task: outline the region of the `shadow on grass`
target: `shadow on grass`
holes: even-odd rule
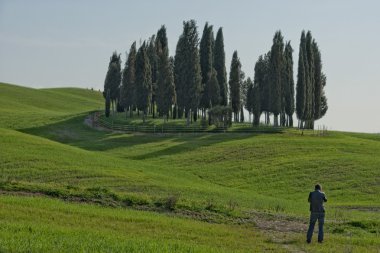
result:
[[[21,130],[22,132],[38,136],[69,145],[92,151],[105,151],[120,148],[120,147],[133,148],[134,146],[148,144],[163,142],[163,140],[168,140],[172,143],[169,147],[144,154],[130,157],[133,159],[140,160],[192,151],[201,147],[205,147],[220,143],[244,139],[263,134],[259,132],[247,133],[198,133],[158,134],[142,134],[138,133],[134,134],[117,133],[108,131],[102,131],[94,129],[84,124],[84,118],[89,114],[79,114],[72,117],[53,124],[47,125],[40,127],[30,128]],[[269,133],[278,133],[278,131],[272,131]]]

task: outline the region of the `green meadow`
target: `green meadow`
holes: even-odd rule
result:
[[[102,110],[104,101],[101,92],[75,88],[35,89],[0,83],[0,252],[380,252],[380,135],[355,133],[333,132],[320,136],[311,131],[300,132],[294,129],[280,129],[271,133],[252,132],[147,134],[114,132],[95,129],[84,123],[91,112]],[[307,198],[315,183],[321,183],[328,198],[325,231],[325,242],[321,245],[314,240],[310,246],[306,244],[305,232],[309,216]],[[124,123],[125,114],[116,115],[115,122]],[[127,122],[142,125],[142,120],[136,118]],[[149,124],[159,124],[162,120],[151,120]],[[170,124],[183,124],[180,119]]]

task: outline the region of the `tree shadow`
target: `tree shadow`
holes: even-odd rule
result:
[[[79,114],[55,123],[39,127],[30,128],[21,130],[22,132],[42,137],[58,142],[83,149],[90,151],[105,151],[125,147],[129,149],[139,145],[158,143],[165,141],[170,141],[169,147],[165,148],[159,146],[152,151],[148,153],[129,156],[130,159],[141,160],[155,158],[162,156],[178,154],[191,151],[202,147],[206,147],[225,142],[240,140],[263,134],[259,132],[247,133],[186,133],[148,134],[137,133],[131,134],[114,132],[103,130],[98,130],[84,124],[84,119],[89,114]]]
[[[149,153],[133,156],[132,159],[140,160],[149,159],[165,156],[179,154],[183,153],[190,152],[197,149],[207,147],[226,142],[240,140],[252,137],[258,134],[251,134],[243,133],[245,134],[227,133],[199,133],[197,134],[183,134],[180,136],[172,136],[172,141],[178,143],[177,145],[173,145],[164,149],[157,150]]]

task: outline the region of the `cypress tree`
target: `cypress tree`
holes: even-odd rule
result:
[[[228,102],[227,93],[227,76],[225,62],[224,40],[222,28],[219,28],[216,36],[214,48],[214,67],[217,73],[218,85],[219,83],[220,91],[220,104],[226,106]]]
[[[104,89],[103,96],[106,96],[106,91],[110,90],[110,97],[112,109],[113,113],[115,111],[115,107],[120,97],[120,93],[121,73],[121,63],[120,54],[119,54],[115,51],[110,58],[110,62],[109,65],[104,84]]]
[[[240,96],[240,87],[241,69],[241,65],[240,61],[238,57],[237,51],[234,51],[232,58],[230,70],[230,77],[229,81],[230,93],[231,104],[232,110],[234,114],[234,118],[235,122],[238,122],[238,115],[240,108],[240,101],[241,103]]]
[[[152,79],[150,90],[151,88],[151,91],[150,112],[152,113],[152,117],[155,118],[155,110],[156,96],[157,84],[158,58],[156,46],[156,38],[153,34],[149,40],[149,42],[147,48],[147,53],[151,70],[151,81]]]
[[[260,105],[256,106],[260,108],[260,112],[259,117],[261,114],[261,112],[265,112],[265,124],[269,124],[270,102],[271,89],[269,81],[269,73],[270,67],[269,69],[270,61],[270,52],[269,52],[263,56],[260,56],[258,60],[255,65],[254,85],[256,89],[259,94],[257,96],[261,99],[257,100],[260,101]]]
[[[206,21],[200,43],[199,56],[200,54],[200,63],[202,79],[202,94],[200,102],[200,106],[203,110],[203,116],[206,117],[205,110],[209,108],[210,102],[210,96],[213,95],[208,92],[215,92],[208,87],[209,79],[212,75],[213,67],[213,49],[214,45],[213,27],[208,25]]]
[[[170,110],[175,102],[175,92],[173,70],[173,62],[169,59],[168,45],[166,35],[166,29],[163,25],[157,34],[156,46],[158,58],[157,67],[158,65],[157,84],[157,92],[156,96],[157,104],[157,108],[160,114],[168,119]]]
[[[322,65],[321,54],[319,50],[318,44],[313,39],[312,45],[314,56],[314,120],[317,120],[323,117],[327,111],[328,108],[327,103],[327,99],[325,95],[324,88],[326,84],[326,77],[324,73],[322,71]]]
[[[177,90],[178,111],[179,117],[181,113],[180,111],[184,109],[187,119],[187,124],[190,124],[191,115],[191,111],[196,112],[199,105],[200,97],[202,89],[201,82],[202,81],[198,46],[199,42],[198,34],[195,20],[184,22],[183,34],[181,35],[177,44],[175,59],[175,82]]]
[[[284,91],[285,96],[284,103],[285,112],[287,115],[287,121],[286,125],[292,127],[293,127],[293,116],[295,107],[294,104],[294,89],[293,68],[293,60],[292,56],[293,50],[291,46],[290,42],[287,42],[285,47],[284,56],[285,63],[284,70],[284,87],[285,93]]]
[[[259,126],[261,113],[262,113],[261,106],[261,96],[260,87],[256,84],[253,85],[252,94],[252,112],[254,116],[253,125],[255,126]]]
[[[125,65],[122,75],[122,84],[120,93],[121,99],[120,97],[121,103],[121,104],[126,110],[129,109],[130,115],[132,118],[133,107],[135,104],[135,90],[136,68],[136,42],[133,42],[129,51]]]
[[[209,108],[216,106],[220,104],[220,93],[219,88],[220,88],[218,83],[216,70],[214,69],[213,68],[210,74],[209,72],[210,77],[208,78],[208,82],[206,86],[208,88],[208,92],[209,104],[212,106]]]
[[[300,121],[299,127],[301,128],[305,127],[302,125],[306,118],[305,115],[307,114],[305,113],[306,107],[306,91],[307,67],[308,69],[306,54],[306,38],[305,31],[302,31],[300,42],[299,51],[298,69],[296,89],[297,90],[296,97],[296,111],[297,117]]]
[[[282,108],[282,79],[283,69],[282,71],[283,65],[283,48],[284,50],[283,36],[281,35],[281,31],[277,31],[273,39],[273,44],[271,49],[270,64],[270,76],[271,96],[269,97],[271,110],[274,115],[274,126],[277,127],[278,125],[278,116],[281,112]]]
[[[245,77],[245,72],[241,70],[240,73],[240,101],[241,99],[240,106],[240,122],[244,122],[244,109],[247,97],[248,85],[248,83]]]
[[[250,77],[248,77],[246,81],[244,82],[246,82],[245,87],[246,85],[247,89],[244,106],[245,108],[249,113],[249,121],[251,121],[251,115],[253,111],[253,83]]]
[[[307,61],[306,82],[306,91],[305,110],[305,114],[306,128],[310,129],[313,128],[314,114],[314,68],[315,70],[314,61],[314,56],[312,44],[312,36],[310,31],[308,31],[306,35],[306,57]]]
[[[322,118],[326,113],[328,109],[327,97],[326,97],[325,93],[324,88],[326,85],[326,75],[322,73],[322,84],[321,101],[320,118]]]
[[[322,84],[322,66],[321,57],[317,43],[313,39],[312,45],[312,49],[314,56],[314,117],[313,115],[314,120],[316,120],[320,118],[321,112],[321,104]]]
[[[240,112],[240,122],[244,122],[244,113],[243,106],[241,103],[241,105],[240,109],[241,107]]]
[[[107,89],[106,95],[105,108],[105,116],[108,118],[110,114],[110,89]]]
[[[147,114],[147,110],[149,106],[151,99],[151,89],[152,81],[151,68],[149,63],[149,59],[146,50],[146,44],[145,41],[139,49],[136,56],[136,103],[138,110],[143,111],[143,121],[145,124],[145,119]]]
[[[327,104],[327,100],[323,89],[326,84],[326,77],[322,71],[322,62],[320,52],[317,44],[313,38],[309,30],[305,36],[304,30],[301,35],[300,51],[297,86],[297,95],[296,106],[297,116],[301,121],[300,127],[304,128],[313,129],[314,127],[314,121],[320,119],[326,112],[328,108]]]
[[[110,58],[110,61],[108,66],[108,71],[110,67],[112,63],[115,63],[120,62],[120,56],[116,53],[118,52],[114,51]],[[107,92],[108,88],[109,90],[111,86],[111,84],[112,83],[104,81],[104,86],[103,97],[106,98]],[[106,78],[107,80],[107,76],[109,71],[108,72],[107,70]]]
[[[185,63],[186,59],[184,47],[185,47],[185,38],[183,34],[179,37],[179,39],[176,46],[176,52],[174,60],[174,77],[176,89],[177,100],[177,104],[176,109],[177,109],[178,117],[180,120],[183,116],[183,112],[185,107],[185,98],[187,94],[185,93],[186,89],[185,87],[186,85],[184,76],[186,71],[185,67]]]

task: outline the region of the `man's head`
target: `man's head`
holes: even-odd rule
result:
[[[316,184],[315,186],[315,190],[317,190],[321,191],[322,190],[322,186],[320,184]]]

